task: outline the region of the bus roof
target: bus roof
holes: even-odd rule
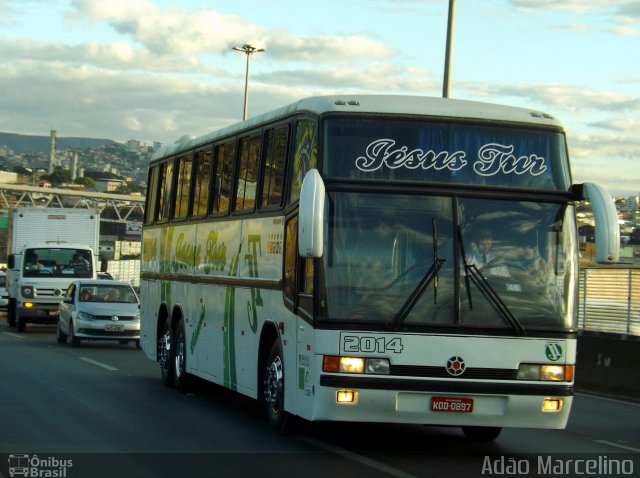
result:
[[[495,121],[561,128],[562,124],[549,114],[529,109],[473,101],[431,97],[400,95],[333,95],[308,97],[288,105],[228,126],[202,136],[184,136],[173,143],[167,144],[154,153],[151,160],[155,161],[182,151],[189,150],[243,130],[247,130],[293,114],[306,112],[318,115],[328,113],[395,114],[409,116],[486,121]]]

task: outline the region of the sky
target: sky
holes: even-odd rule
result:
[[[242,120],[246,56],[232,49],[247,43],[266,50],[250,57],[248,116],[256,115],[312,95],[349,94],[389,94],[442,96],[449,0],[0,0],[0,131],[48,136],[53,128],[59,137],[85,137],[169,143],[186,134],[200,135]],[[574,182],[596,181],[616,196],[640,195],[640,0],[456,0],[455,5],[450,98],[490,102],[544,111],[559,119],[566,128]]]

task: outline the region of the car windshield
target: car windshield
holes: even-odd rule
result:
[[[576,246],[572,241],[571,228],[575,227],[571,208],[556,204],[392,194],[334,193],[328,194],[326,242],[323,258],[324,296],[321,304],[322,320],[380,324],[390,326],[444,326],[486,328],[509,328],[521,333],[526,329],[569,330],[575,327],[575,313],[569,300],[574,292],[577,265],[572,262]],[[487,240],[487,231],[494,236]]]
[[[80,288],[79,298],[80,302],[99,302],[122,303],[137,303],[137,298],[131,287],[124,285],[85,285]]]

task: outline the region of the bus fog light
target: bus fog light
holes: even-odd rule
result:
[[[336,396],[336,403],[356,403],[358,396],[358,392],[351,390],[338,390]]]
[[[366,359],[365,366],[365,373],[370,374],[390,374],[390,365],[388,359],[378,358],[372,358]]]
[[[559,412],[562,408],[563,400],[559,398],[545,398],[543,402],[542,411],[545,412]]]

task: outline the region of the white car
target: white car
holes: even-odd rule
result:
[[[82,340],[116,340],[124,344],[133,341],[139,348],[140,330],[140,306],[138,297],[130,284],[126,282],[110,280],[86,280],[74,281],[69,287],[59,308],[57,328],[57,342],[62,343],[67,342],[73,346],[79,346]]]

